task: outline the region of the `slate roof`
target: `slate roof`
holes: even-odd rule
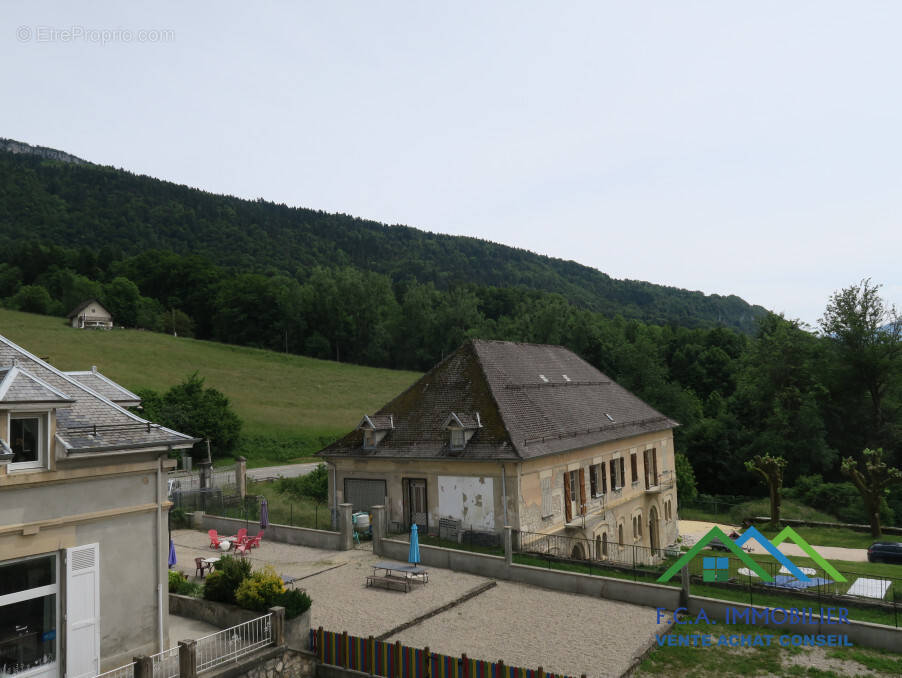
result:
[[[428,372],[410,388],[380,409],[376,415],[391,413],[395,425],[374,449],[362,449],[362,431],[355,430],[318,453],[324,457],[447,458],[478,460],[525,460],[671,428],[679,424],[663,415],[567,349],[559,346],[480,340],[470,340]],[[477,413],[481,424],[462,451],[449,449],[449,435],[444,427],[451,413],[475,418]]]
[[[60,406],[74,402],[71,398],[18,366],[0,368],[0,404],[26,404],[35,403]]]
[[[140,397],[105,376],[94,368],[90,371],[68,371],[64,373],[99,394],[124,407],[139,405],[141,401]]]
[[[167,446],[178,448],[191,447],[197,440],[189,436],[149,422],[126,410],[109,399],[36,357],[0,335],[0,368],[9,372],[12,367],[28,374],[72,401],[56,411],[57,433],[55,438],[68,449],[68,454],[78,453],[107,452],[125,449]]]

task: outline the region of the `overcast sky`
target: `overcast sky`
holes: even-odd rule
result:
[[[476,236],[591,265],[611,275],[730,295],[814,324],[831,293],[867,276],[884,285],[884,297],[902,307],[900,204],[902,181],[902,2],[636,2],[498,3],[424,2],[216,3],[24,2],[1,2],[0,59],[3,82],[0,135],[64,150],[89,160],[213,191],[348,214],[445,233]]]

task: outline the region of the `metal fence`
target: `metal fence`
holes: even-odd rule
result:
[[[223,664],[233,661],[258,649],[272,644],[272,614],[269,613],[255,619],[203,637],[196,641],[196,667],[197,673],[212,669]]]
[[[750,567],[747,561],[732,554],[706,551],[691,560],[688,566],[691,579],[691,594],[733,599],[743,602],[776,605],[787,608],[819,607],[824,606],[849,608],[851,618],[899,627],[902,622],[902,579],[844,569],[836,569],[845,581],[840,581],[822,567],[798,566],[809,581],[798,579],[784,566],[767,556],[754,562],[774,581],[766,582]]]
[[[221,506],[224,501],[232,501],[238,497],[237,465],[216,467],[210,470],[207,485],[202,487],[202,474],[201,470],[189,471],[173,471],[168,474],[168,493],[175,506],[185,511],[203,510],[208,511]]]
[[[108,671],[100,674],[94,678],[134,678],[134,672],[135,662],[130,663],[125,665]]]
[[[314,500],[287,500],[271,495],[268,500],[268,523],[325,530],[332,530],[332,513],[328,505]],[[209,505],[207,512],[225,517],[245,520],[248,524],[259,523],[263,495],[248,494],[243,500],[239,497],[221,497]]]
[[[513,547],[515,552],[549,557],[564,560],[581,562],[592,561],[596,566],[600,563],[606,563],[623,568],[644,568],[661,566],[669,557],[679,555],[666,549],[655,548],[639,545],[617,543],[600,536],[593,540],[561,534],[548,534],[523,531],[515,531],[513,535]]]
[[[179,650],[177,646],[150,656],[153,672],[153,678],[176,678],[180,675],[179,662]]]

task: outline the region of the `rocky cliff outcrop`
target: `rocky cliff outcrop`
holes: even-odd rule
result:
[[[50,148],[38,146],[33,146],[24,142],[4,138],[0,138],[0,151],[4,151],[16,154],[26,154],[35,155],[42,158],[82,165],[86,165],[93,164],[80,158],[58,150]]]

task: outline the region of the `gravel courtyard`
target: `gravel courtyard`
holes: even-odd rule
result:
[[[578,676],[620,676],[652,640],[657,628],[654,609],[512,583],[498,580],[497,585],[460,604],[391,636],[390,640],[449,654],[466,653],[469,657],[492,660],[502,659],[509,664]],[[272,565],[279,574],[303,577],[296,585],[307,590],[313,600],[311,626],[363,636],[379,636],[447,604],[492,581],[488,578],[430,567],[428,585],[415,584],[409,593],[365,587],[365,577],[372,572],[372,564],[379,561],[367,543],[348,552],[330,551],[263,541],[261,548],[252,552],[253,567]],[[172,532],[178,559],[177,569],[193,576],[194,558],[211,556],[206,533],[192,530],[178,530]]]

